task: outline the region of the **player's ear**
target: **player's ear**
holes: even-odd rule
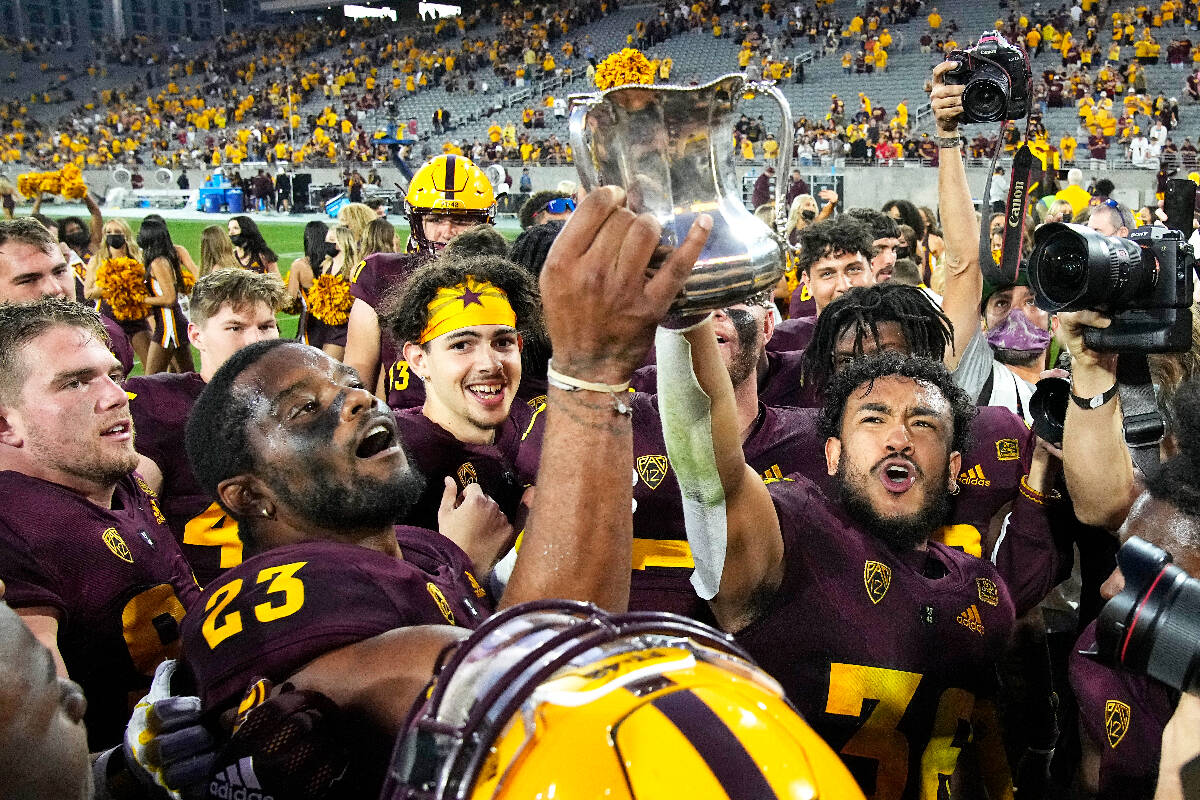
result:
[[[764,346],[772,339],[775,329],[776,323],[774,311],[773,307],[766,307],[766,311],[763,324]]]
[[[836,475],[840,462],[842,444],[839,438],[835,437],[830,437],[826,440],[825,447],[825,453],[827,464],[827,474],[831,476]]]
[[[200,349],[201,333],[200,328],[193,322],[189,321],[187,335],[190,343]]]
[[[23,447],[24,441],[19,426],[15,424],[15,409],[6,405],[0,405],[0,445],[15,447]]]
[[[948,475],[948,491],[952,494],[958,491],[957,477],[960,473],[961,464],[962,460],[961,453],[957,451],[952,451],[949,456]]]
[[[263,490],[261,483],[251,475],[243,474],[224,480],[218,484],[216,493],[221,505],[228,509],[235,518],[244,519],[265,517],[270,519],[275,513],[275,506],[273,498]]]
[[[427,360],[428,354],[423,346],[410,341],[405,343],[403,350],[404,357],[410,367],[410,371],[417,375],[423,381],[427,381],[429,376]]]

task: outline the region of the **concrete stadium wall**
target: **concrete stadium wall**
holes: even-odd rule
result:
[[[915,204],[937,208],[937,169],[917,166],[898,166],[888,167],[840,166],[835,168],[799,167],[809,182],[831,174],[842,177],[842,208],[861,207],[878,208],[890,199],[907,199]],[[1085,187],[1092,177],[1107,177],[1117,185],[1115,197],[1127,206],[1134,208],[1154,200],[1156,172],[1149,169],[1124,169],[1120,170],[1084,170]],[[535,166],[530,168],[534,190],[553,189],[562,181],[579,182],[574,166],[552,167]],[[90,188],[103,197],[114,184],[109,170],[85,170],[84,177]],[[312,186],[340,182],[341,170],[329,168],[298,171],[313,174]],[[981,196],[987,171],[984,167],[968,167],[968,179],[975,200]],[[378,169],[385,186],[404,182],[398,170],[389,165]],[[211,173],[206,170],[187,170],[192,190],[199,188]],[[760,173],[765,165],[747,165],[739,168],[739,177]],[[5,171],[12,182],[25,169],[10,165]],[[515,189],[521,174],[521,168],[507,167]],[[243,165],[242,174],[251,178],[257,171],[257,167]],[[155,169],[147,169],[144,173],[149,188]]]

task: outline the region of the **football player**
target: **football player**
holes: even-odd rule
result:
[[[192,291],[188,339],[201,355],[199,372],[157,374],[130,378],[125,383],[136,433],[135,443],[140,457],[138,471],[159,496],[163,511],[201,586],[205,585],[222,570],[240,563],[242,550],[236,524],[196,483],[184,445],[185,427],[194,402],[217,370],[234,352],[251,343],[280,336],[275,315],[283,303],[285,289],[276,275],[237,269],[215,271],[201,278]]]
[[[833,500],[800,474],[767,485],[747,465],[737,440],[736,407],[727,371],[722,367],[711,322],[705,320],[674,330],[661,328],[656,344],[660,368],[660,392],[668,451],[686,497],[695,499],[684,520],[698,571],[692,580],[720,622],[780,682],[814,729],[841,754],[862,786],[876,798],[913,798],[948,791],[965,731],[977,713],[976,702],[994,693],[994,667],[1013,627],[1014,609],[1008,590],[991,564],[930,540],[946,517],[974,407],[939,363],[885,352],[854,360],[831,381],[820,419],[827,471],[838,479]]]
[[[0,220],[0,302],[18,303],[30,301],[49,296],[76,298],[74,275],[50,233],[32,218],[19,218],[12,220]],[[120,362],[125,373],[132,369],[134,361],[133,350],[126,335],[118,323],[106,317],[102,317],[109,348]]]
[[[69,675],[82,686],[88,701],[87,724],[92,751],[118,743],[129,714],[129,693],[146,690],[157,664],[178,649],[179,623],[200,591],[155,499],[133,471],[138,462],[127,396],[118,382],[123,370],[104,344],[105,331],[96,313],[67,298],[53,297],[22,304],[0,304],[0,491],[6,500],[0,512],[0,578],[7,586],[7,599],[35,636],[53,655],[60,675]]]
[[[796,270],[802,281],[801,291],[794,292],[790,318],[779,324],[771,349],[783,351],[803,350],[811,339],[813,325],[826,306],[852,287],[873,285],[877,282],[870,263],[876,254],[872,231],[865,223],[848,215],[810,225],[801,231]],[[804,312],[811,303],[811,313]]]
[[[514,524],[523,489],[514,467],[520,436],[529,424],[530,408],[524,403],[513,404],[522,379],[522,348],[526,341],[545,342],[545,332],[536,285],[530,273],[504,258],[495,256],[463,257],[448,254],[417,269],[396,293],[394,304],[385,319],[385,328],[401,348],[410,373],[425,386],[425,401],[420,408],[402,410],[396,416],[400,433],[429,484],[408,517],[411,524],[434,528],[445,481],[452,478],[460,491],[474,482],[496,501]]]
[[[825,392],[829,378],[857,358],[883,349],[938,359],[953,339],[950,324],[922,292],[911,287],[888,283],[852,289],[831,303],[816,324],[814,341],[807,350],[795,354],[809,377],[799,392],[784,390],[798,372],[788,353],[773,353],[768,349],[772,327],[770,315],[756,302],[715,312],[713,321],[720,353],[732,381],[745,460],[769,484],[797,471],[831,494],[837,485],[826,469],[816,407],[774,407],[783,398],[782,406],[812,406]],[[1035,495],[1021,492],[1022,479],[1038,486],[1049,485],[1057,474],[1057,461],[1036,446],[1032,432],[1007,409],[985,408],[971,420],[971,443],[946,522],[938,531],[937,539],[979,557],[986,553],[998,564],[1021,611],[1037,604],[1059,579],[1066,559],[1050,532],[1046,505]],[[684,535],[681,501],[674,471],[665,455],[657,399],[632,397],[635,421],[635,555],[631,607],[673,611],[704,620],[709,618],[687,580],[694,566]],[[523,440],[519,463],[522,476],[529,479],[536,468],[537,420]],[[1008,519],[1000,548],[990,534],[994,517],[1011,506],[1014,513]],[[657,367],[639,369],[637,384],[649,391],[656,391]]]
[[[217,713],[236,704],[253,678],[288,679],[297,689],[320,691],[367,727],[356,728],[356,742],[375,729],[393,736],[449,645],[457,643],[489,610],[472,572],[496,537],[480,536],[474,559],[434,532],[392,528],[419,494],[421,478],[402,449],[391,412],[358,382],[353,370],[312,349],[288,342],[259,342],[238,352],[220,368],[196,403],[188,429],[188,447],[196,477],[237,521],[253,556],[206,587],[200,610],[184,623],[184,649],[207,707]],[[573,388],[551,390],[541,467],[557,477],[543,487],[525,534],[526,539],[501,606],[550,597],[587,599],[611,610],[623,610],[628,600],[632,451],[630,418],[607,392]],[[545,307],[560,372],[574,379],[611,385],[627,381],[646,354],[654,324],[676,295],[706,239],[705,216],[652,279],[644,271],[660,235],[656,222],[623,209],[623,192],[610,188],[591,193],[558,240],[546,267]],[[496,519],[495,507],[467,501],[456,509],[448,492],[446,514]],[[585,310],[574,302],[584,282],[598,293]],[[473,486],[465,496],[483,498]]]
[[[439,155],[425,163],[412,177],[405,199],[405,209],[411,228],[409,253],[405,254],[380,253],[371,256],[351,272],[351,293],[355,300],[350,312],[344,361],[356,370],[375,392],[379,379],[379,395],[395,408],[407,408],[421,405],[423,384],[411,379],[409,365],[382,329],[383,301],[391,289],[401,284],[418,265],[437,256],[452,238],[480,224],[493,224],[496,211],[496,202],[492,187],[483,171],[467,158],[456,155]]]

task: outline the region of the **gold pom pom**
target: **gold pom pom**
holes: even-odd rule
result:
[[[348,323],[350,309],[353,304],[353,298],[350,293],[350,283],[339,275],[325,274],[316,278],[306,295],[310,314],[315,318],[331,326],[339,326]]]
[[[654,83],[655,73],[653,65],[640,51],[632,48],[625,48],[618,52],[611,54],[601,61],[595,70],[594,79],[597,88],[604,90],[619,86],[632,85],[646,85]]]
[[[115,318],[120,321],[130,321],[144,319],[150,312],[149,306],[144,302],[148,293],[146,285],[146,274],[144,266],[134,258],[121,257],[106,260],[97,269],[96,284],[111,307]]]

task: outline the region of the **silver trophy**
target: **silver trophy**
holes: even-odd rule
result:
[[[619,87],[597,93],[571,96],[570,137],[575,162],[584,189],[591,190],[602,185],[619,185],[627,191],[627,206],[636,213],[649,212],[662,224],[664,247],[675,247],[686,235],[697,215],[707,212],[715,222],[705,247],[672,310],[686,313],[727,307],[774,287],[785,268],[787,247],[783,235],[788,213],[785,203],[786,176],[790,173],[793,133],[790,106],[782,93],[769,82],[751,80],[741,74],[729,74],[702,86],[642,85]],[[775,230],[746,210],[734,165],[733,130],[738,102],[764,93],[776,100],[782,113],[775,193]]]

